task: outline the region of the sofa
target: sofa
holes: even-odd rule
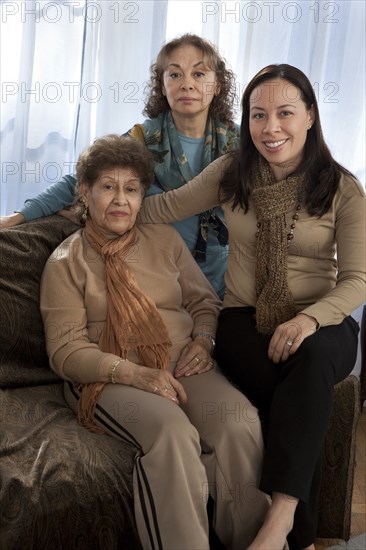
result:
[[[67,549],[140,550],[140,546],[133,515],[132,470],[139,448],[105,435],[93,434],[80,427],[63,399],[63,383],[49,367],[39,306],[39,286],[44,264],[55,247],[79,227],[66,219],[55,215],[16,227],[0,231],[0,302],[1,306],[0,333],[0,550],[56,550]],[[359,413],[359,380],[354,376],[350,376],[336,387],[331,423],[325,446],[318,533],[320,537],[336,537],[348,540],[350,531],[350,518],[355,450],[355,434]]]

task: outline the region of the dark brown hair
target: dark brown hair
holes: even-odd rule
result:
[[[140,181],[142,187],[143,195],[146,193],[152,182],[154,177],[154,164],[152,155],[143,144],[132,138],[110,134],[97,139],[85,150],[80,155],[76,167],[77,186],[76,188],[74,208],[76,215],[81,216],[84,209],[80,187],[83,182],[91,189],[99,177],[102,171],[117,167],[126,168],[131,169]]]
[[[235,75],[226,65],[225,61],[221,56],[215,46],[207,40],[193,34],[185,34],[180,37],[172,40],[163,46],[158,55],[156,61],[151,67],[151,75],[150,80],[147,85],[147,98],[143,114],[150,118],[155,118],[161,113],[170,109],[167,99],[162,93],[163,81],[163,74],[166,68],[168,58],[174,50],[180,47],[188,45],[192,46],[200,50],[203,54],[205,62],[210,69],[214,71],[218,82],[220,85],[220,91],[218,95],[214,97],[210,105],[209,112],[209,116],[213,118],[218,118],[222,123],[233,126],[233,107],[236,95],[235,90]]]
[[[99,177],[101,171],[116,167],[127,168],[131,169],[140,181],[145,194],[153,180],[154,174],[154,167],[152,154],[147,150],[145,146],[138,141],[132,138],[110,134],[95,140],[93,144],[80,154],[76,167],[76,172],[78,185],[84,182],[90,189]]]
[[[318,105],[312,85],[306,75],[299,69],[287,64],[273,64],[264,68],[256,74],[246,87],[242,100],[242,113],[239,150],[232,153],[232,164],[220,183],[220,197],[223,202],[232,202],[233,210],[238,204],[246,211],[248,210],[250,190],[250,174],[254,159],[257,157],[258,153],[251,137],[249,128],[250,96],[256,88],[266,81],[277,79],[283,79],[289,82],[297,88],[307,109],[312,108],[314,113],[314,121],[307,133],[307,137],[304,148],[303,160],[295,172],[306,172],[306,186],[303,199],[309,215],[321,215],[328,211],[338,187],[341,173],[351,174],[334,160],[324,140],[320,120]]]

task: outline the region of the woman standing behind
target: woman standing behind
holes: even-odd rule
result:
[[[137,124],[127,133],[145,144],[154,156],[155,178],[148,194],[155,194],[181,187],[199,173],[214,160],[227,152],[237,149],[239,142],[239,128],[233,122],[233,104],[235,96],[234,75],[228,68],[216,48],[208,41],[195,35],[187,34],[171,41],[162,48],[151,68],[150,90],[144,112],[149,118],[142,124]],[[227,260],[227,232],[221,209],[215,207],[174,224],[204,273],[222,299],[224,292],[224,276]],[[69,211],[61,210],[73,203],[76,181],[74,176],[68,175],[35,198],[28,200],[20,212],[0,219],[0,226],[6,227],[58,212],[71,218]]]
[[[152,67],[152,74],[150,82],[150,94],[144,112],[149,118],[143,125],[135,125],[129,134],[145,143],[148,149],[153,153],[155,161],[155,180],[150,190],[149,195],[181,187],[199,173],[214,160],[227,152],[237,149],[239,142],[239,128],[232,122],[234,93],[233,73],[227,69],[223,60],[213,45],[198,36],[187,34],[166,44],[158,54],[156,62]],[[180,233],[202,270],[222,299],[224,292],[224,274],[226,269],[227,249],[227,232],[221,209],[215,208],[198,214],[175,224],[176,228]]]
[[[351,372],[356,360],[358,325],[350,315],[365,299],[365,193],[357,180],[333,159],[323,139],[316,97],[309,79],[297,68],[284,64],[265,67],[249,83],[243,96],[240,151],[220,159],[183,188],[143,202],[142,221],[157,222],[171,221],[222,204],[229,230],[229,254],[224,305],[218,322],[216,357],[223,371],[259,410],[265,431],[266,448],[260,489],[272,495],[272,504],[264,523],[249,549],[283,549],[287,537],[291,549],[312,549],[316,535],[317,505],[322,448],[328,426],[334,386]]]

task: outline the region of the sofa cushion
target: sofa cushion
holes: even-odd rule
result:
[[[39,308],[39,285],[45,262],[51,253],[64,239],[77,230],[79,226],[60,216],[52,216],[0,231],[0,302],[1,306],[0,325],[0,387],[5,388],[44,384],[60,380],[49,367],[45,344],[43,324]]]
[[[132,476],[135,457],[139,449],[122,440],[105,435],[90,433],[79,425],[74,414],[65,401],[63,395],[63,382],[35,387],[0,390],[0,548],[4,550],[38,550],[42,549],[63,550],[81,549],[96,550],[141,550],[134,519]]]

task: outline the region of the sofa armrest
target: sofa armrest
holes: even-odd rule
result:
[[[351,510],[354,474],[357,426],[360,414],[360,381],[355,375],[349,375],[346,379],[335,386],[334,397],[329,430],[327,434],[324,451],[318,522],[318,537],[329,538],[339,538],[347,541],[350,536]]]

